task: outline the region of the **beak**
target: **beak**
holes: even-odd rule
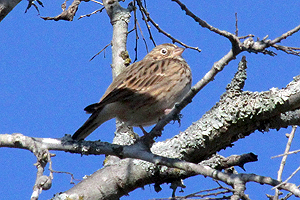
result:
[[[174,50],[173,55],[176,56],[181,56],[181,55],[185,49],[185,48],[178,47]]]

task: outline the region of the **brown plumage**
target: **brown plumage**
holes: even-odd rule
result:
[[[115,78],[98,103],[93,104],[86,107],[85,111],[92,114],[86,122],[76,131],[72,137],[74,139],[84,139],[104,122],[116,117],[131,126],[146,126],[153,125],[171,109],[172,109],[176,102],[179,102],[191,87],[191,80],[192,80],[190,68],[186,62],[181,56],[184,49],[180,48],[173,44],[163,44],[156,47],[144,57],[141,61],[134,63],[127,67]]]

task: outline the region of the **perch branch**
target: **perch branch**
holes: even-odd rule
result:
[[[275,186],[279,184],[280,182],[269,177],[266,177],[253,174],[236,174],[224,173],[206,166],[192,163],[173,158],[168,158],[161,156],[155,155],[148,151],[148,148],[143,143],[139,142],[129,146],[124,146],[98,142],[93,142],[98,145],[95,149],[98,153],[103,146],[108,144],[112,154],[120,157],[140,159],[150,162],[156,165],[163,165],[171,168],[175,168],[183,170],[187,172],[199,174],[213,178],[232,186],[244,184],[246,182],[254,182]],[[61,149],[70,152],[77,152],[83,154],[87,153],[90,149],[85,146],[83,151],[78,145],[80,144],[73,141],[69,135],[62,139],[40,138],[33,138],[24,136],[20,134],[9,135],[7,134],[0,134],[1,146],[14,147],[18,146],[19,148],[33,150],[30,144],[32,142],[35,147],[39,147],[47,150],[46,152],[39,154],[41,159],[40,160],[46,159],[48,162],[49,156],[48,150],[55,149]],[[288,183],[284,183],[277,188],[292,192],[296,196],[300,197],[300,191],[295,184]],[[82,141],[83,144],[90,143],[86,141]],[[42,179],[42,183],[46,182]],[[45,187],[45,183],[41,186]]]

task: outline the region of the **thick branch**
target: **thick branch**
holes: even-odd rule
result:
[[[124,62],[124,61],[120,55],[122,54],[120,53],[126,51],[127,33],[129,20],[131,16],[129,10],[122,7],[120,5],[117,0],[104,0],[103,3],[105,7],[107,13],[110,18],[110,21],[113,27],[113,35],[111,45],[112,43],[112,63],[111,68],[112,66],[113,77],[117,76],[124,68],[125,67]]]
[[[116,165],[106,167],[96,172],[89,178],[75,186],[64,194],[76,197],[81,197],[85,198],[89,197],[105,199],[116,199],[122,196],[138,185],[135,184],[143,185],[155,180],[155,176],[151,175],[154,171],[160,178],[163,178],[162,174],[164,170],[159,170],[161,165],[184,170],[184,173],[190,174],[199,174],[213,178],[232,186],[243,185],[248,182],[256,182],[262,184],[267,184],[273,186],[279,184],[280,182],[269,177],[265,177],[252,174],[237,174],[225,173],[211,168],[207,166],[199,165],[176,159],[167,158],[155,155],[152,154],[146,151],[138,151],[131,154],[148,161],[155,164],[155,165],[142,162],[136,162],[136,160],[130,159],[126,159],[122,160]],[[291,192],[300,198],[300,191],[295,184],[285,183],[280,188]],[[180,171],[173,169],[173,177],[175,172],[179,178]],[[107,180],[100,188],[98,184],[103,182],[108,179],[112,180],[108,183]],[[108,174],[110,174],[114,168],[115,174],[108,178]],[[86,187],[85,181],[89,183],[90,187]],[[145,168],[148,164],[151,168]],[[172,177],[168,174],[168,178]],[[110,193],[106,192],[110,190]]]

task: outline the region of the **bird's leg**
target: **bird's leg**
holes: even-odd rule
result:
[[[174,124],[176,120],[179,124],[179,127],[181,125],[181,121],[182,115],[180,114],[173,116]],[[169,114],[173,109],[166,109],[164,110],[165,116]],[[176,108],[176,103],[175,106]]]
[[[147,137],[148,133],[146,130],[145,132],[145,130],[140,124],[139,127],[142,131],[145,137],[146,135]]]

